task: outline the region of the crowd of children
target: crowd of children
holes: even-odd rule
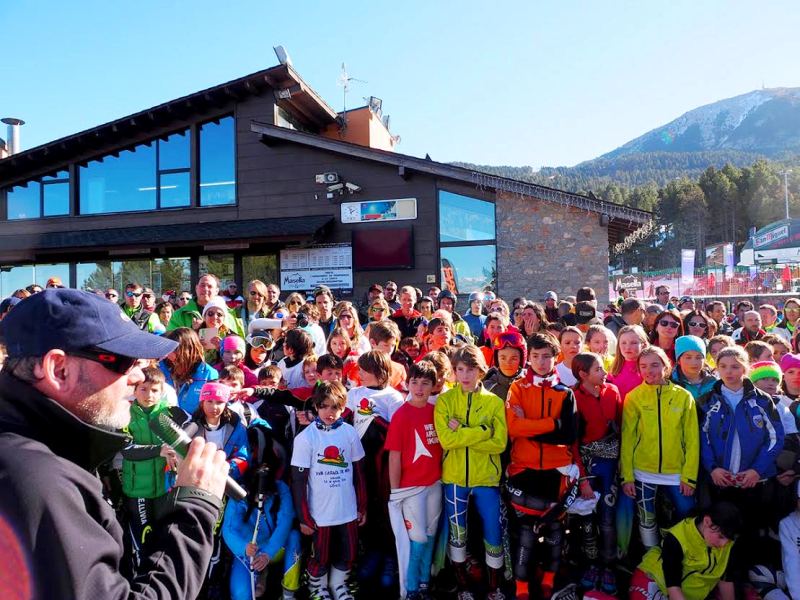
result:
[[[589,287],[569,310],[549,291],[547,309],[521,298],[509,305],[492,294],[474,293],[463,319],[455,310],[457,297],[447,292],[427,296],[407,285],[394,300],[371,297],[366,307],[370,321],[364,328],[352,303],[333,304],[331,290],[316,290],[322,309],[277,308],[270,319],[251,319],[246,337],[225,330],[225,302],[212,300],[202,313],[217,335],[204,341],[191,327],[166,332],[181,345],[159,365],[146,368],[131,405],[130,446],[121,454],[121,512],[127,528],[131,571],[138,569],[137,553],[157,521],[180,459],[148,426],[164,412],[192,435],[214,442],[228,457],[231,475],[249,490],[244,500],[227,500],[202,596],[208,598],[310,598],[316,600],[366,598],[550,599],[619,597],[704,599],[713,591],[726,600],[742,593],[771,598],[800,598],[800,513],[797,508],[797,480],[800,476],[800,357],[780,335],[769,344],[747,329],[737,337],[685,335],[684,318],[702,334],[700,313],[659,306],[647,330],[644,304],[635,315],[628,299],[613,332],[584,306],[597,306]],[[320,349],[312,326],[324,328],[325,352]]]

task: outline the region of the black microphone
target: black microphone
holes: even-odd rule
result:
[[[166,444],[176,451],[181,457],[185,457],[188,451],[192,439],[165,411],[158,415],[157,419],[149,421],[149,426],[153,433]],[[247,491],[228,475],[225,488],[225,495],[236,500],[243,500],[247,495]],[[195,433],[198,427],[195,425]]]

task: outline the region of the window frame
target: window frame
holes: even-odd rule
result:
[[[72,189],[72,180],[70,176],[69,167],[57,170],[53,175],[47,175],[24,182],[29,186],[35,184],[39,186],[38,193],[38,216],[28,217],[11,217],[9,213],[9,198],[12,190],[16,187],[20,187],[24,184],[19,184],[5,189],[4,193],[5,217],[5,222],[18,221],[25,221],[60,218],[70,216],[68,201],[67,212],[53,215],[45,215],[45,186],[54,185],[67,184],[67,194],[69,199]],[[52,177],[62,171],[67,171],[67,177],[63,178],[44,180],[48,177]]]
[[[436,277],[440,288],[445,290],[442,275],[442,249],[445,248],[477,246],[493,246],[495,250],[495,269],[497,264],[497,204],[495,198],[487,198],[477,193],[461,191],[457,191],[452,188],[437,186],[436,191],[435,213],[436,223],[437,249],[437,263],[436,267],[437,271]],[[464,241],[441,241],[441,192],[445,192],[492,204],[494,211],[494,237],[488,239]],[[494,287],[495,293],[498,293],[498,282],[496,279]]]

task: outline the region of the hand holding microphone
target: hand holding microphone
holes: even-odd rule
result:
[[[193,438],[165,413],[160,413],[157,419],[149,422],[150,429],[165,443],[175,450],[177,454],[184,457],[179,467],[176,482],[176,487],[194,487],[208,492],[220,498],[225,494],[234,499],[240,500],[246,497],[246,491],[228,475],[229,468],[224,451],[219,450],[212,444],[208,444],[201,438]]]

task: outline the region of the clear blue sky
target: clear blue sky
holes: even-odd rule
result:
[[[355,2],[147,0],[132,2],[37,0],[0,0],[0,23],[4,42],[0,55],[0,115],[26,119],[21,139],[25,149],[276,64],[272,45],[285,45],[299,73],[337,110],[341,110],[341,89],[335,84],[343,61],[352,75],[369,83],[352,85],[349,106],[372,94],[382,98],[394,132],[402,136],[399,152],[448,161],[541,166],[571,165],[597,156],[700,105],[762,87],[800,86],[800,9],[795,0],[756,1],[588,2],[507,2],[453,1]]]

